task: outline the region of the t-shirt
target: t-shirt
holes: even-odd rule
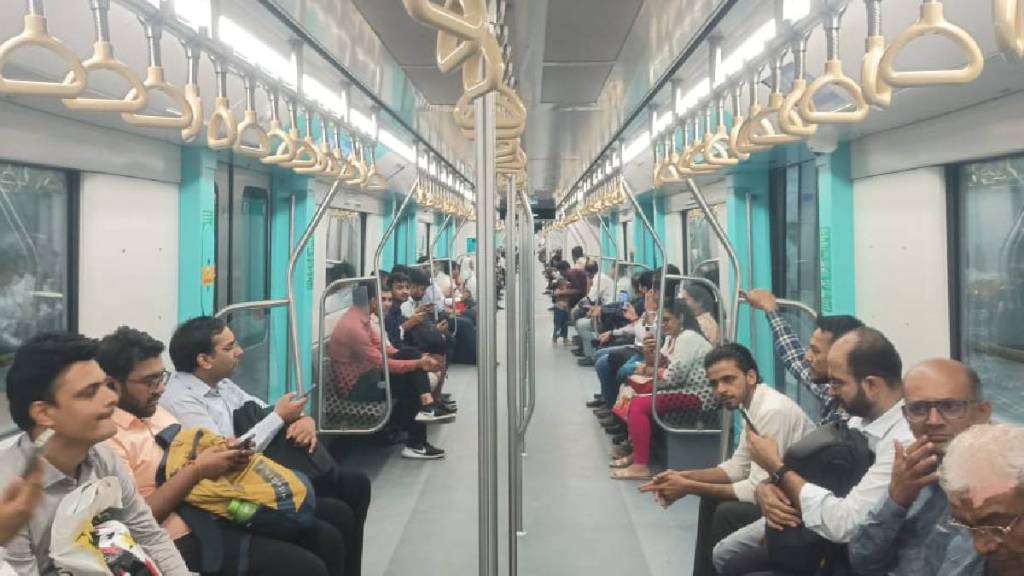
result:
[[[570,288],[578,291],[578,293],[571,296],[568,299],[570,307],[575,306],[577,302],[585,296],[588,286],[588,275],[581,269],[571,268],[562,274],[568,283]]]

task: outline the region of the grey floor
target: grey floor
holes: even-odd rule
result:
[[[537,339],[538,383],[536,412],[527,437],[527,457],[525,461],[525,535],[519,537],[519,573],[525,575],[560,575],[615,576],[648,574],[654,576],[687,576],[691,573],[698,501],[688,497],[666,511],[636,489],[639,483],[609,480],[607,464],[610,442],[583,403],[597,390],[597,380],[592,369],[578,367],[567,349],[550,345],[551,319],[546,300],[537,290],[538,313],[533,324]],[[470,576],[477,574],[477,396],[475,367],[455,366],[446,389],[457,398],[460,412],[455,422],[430,428],[430,442],[447,450],[445,461],[424,462],[401,459],[398,448],[365,447],[357,450],[348,463],[362,468],[372,475],[374,495],[367,526],[364,572],[367,576],[441,575]],[[500,485],[501,528],[505,528],[507,482]],[[499,314],[498,358],[504,357],[504,313]],[[507,531],[501,537],[501,574],[507,574]],[[499,368],[499,398],[504,398],[504,360]],[[502,446],[501,465],[506,460]]]

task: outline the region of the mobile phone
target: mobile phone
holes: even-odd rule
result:
[[[230,448],[239,450],[246,449],[252,449],[255,445],[255,428],[251,429],[240,437],[236,439],[236,443]]]
[[[296,400],[309,398],[317,389],[320,383],[316,383],[306,390],[300,395],[296,397]]]
[[[760,433],[752,421],[752,420],[746,410],[741,406],[737,408],[740,413],[747,424],[754,433],[760,435]]]
[[[46,445],[54,435],[54,429],[47,428],[34,440],[32,449],[22,473],[22,477],[27,476],[37,461],[42,455],[45,449]]]
[[[629,294],[625,291],[619,291],[619,301],[622,308],[625,309],[629,302]]]

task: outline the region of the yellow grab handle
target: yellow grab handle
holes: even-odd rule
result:
[[[500,57],[498,61],[499,71],[485,74],[477,81],[481,65],[486,68],[486,58],[478,55],[463,67],[463,77],[465,90],[456,103],[453,113],[454,119],[467,137],[472,138],[475,126],[475,112],[473,104],[475,99],[493,90],[498,90],[496,102],[496,120],[497,138],[502,139],[513,139],[521,136],[525,128],[526,108],[519,96],[507,86],[501,83]],[[498,81],[494,87],[490,86],[491,80],[486,76],[491,76]],[[478,69],[475,74],[472,69]]]
[[[984,69],[984,56],[974,38],[965,30],[951,23],[944,18],[944,11],[942,2],[929,0],[920,5],[920,18],[895,38],[884,54],[879,65],[879,73],[882,80],[894,87],[910,87],[949,84],[959,84],[971,82],[979,76]],[[960,47],[967,59],[966,65],[960,69],[900,72],[893,68],[896,57],[909,43],[918,38],[933,34],[947,37]]]
[[[144,82],[144,86],[148,92],[160,91],[170,97],[181,111],[178,116],[146,115],[134,113],[122,113],[122,119],[126,122],[133,125],[149,127],[181,129],[185,129],[192,125],[193,119],[193,110],[184,92],[180,89],[166,82],[163,67],[152,66],[147,69],[147,76]],[[133,99],[133,87],[126,96],[126,100]]]
[[[718,170],[721,166],[716,166],[705,162],[697,163],[696,161],[698,154],[703,156],[703,142],[699,141],[688,148],[684,152],[680,164],[687,170],[697,173],[706,173]]]
[[[488,33],[485,6],[478,0],[469,1],[461,0],[446,0],[444,8],[447,14],[458,17],[468,28],[473,30],[472,37],[461,37],[448,31],[443,27],[438,27],[436,48],[438,69],[445,75],[467,61],[478,49],[483,36]]]
[[[10,38],[0,45],[0,93],[23,94],[54,96],[65,98],[73,98],[78,96],[87,88],[86,71],[78,57],[64,43],[48,34],[45,16],[27,13],[24,17],[24,29],[20,35]],[[3,68],[12,53],[25,46],[38,47],[48,50],[63,60],[69,70],[62,82],[47,82],[9,79],[3,76]]]
[[[866,101],[873,105],[883,108],[887,108],[891,105],[892,93],[892,87],[880,77],[879,68],[881,61],[886,49],[884,36],[869,36],[866,40],[866,49],[862,63],[861,80],[862,92]]]
[[[317,152],[311,138],[309,137],[303,138],[296,127],[292,127],[288,134],[290,140],[294,143],[295,147],[294,153],[292,160],[280,162],[279,165],[290,168],[309,168],[316,165],[318,158]]]
[[[730,156],[729,135],[725,125],[720,122],[715,132],[706,134],[704,139],[703,150],[705,161],[709,164],[715,166],[734,166],[740,163],[740,157]]]
[[[189,126],[183,129],[181,133],[182,137],[185,142],[190,142],[194,140],[201,131],[204,123],[204,118],[203,103],[199,93],[198,85],[189,83],[184,86],[184,98],[188,103],[192,112],[192,119]]]
[[[780,92],[772,92],[769,96],[768,105],[760,110],[758,114],[751,117],[751,128],[748,134],[749,141],[754,145],[771,146],[796,142],[800,140],[800,136],[776,132],[772,123],[774,117],[778,122],[778,116],[784,101],[784,95]]]
[[[467,21],[465,13],[471,14],[475,12],[486,14],[486,10],[479,10],[480,0],[462,0],[463,15],[450,10],[451,2],[447,3],[445,8],[427,0],[403,0],[403,4],[408,14],[415,20],[423,24],[442,30],[466,40],[477,40],[478,27]]]
[[[215,106],[207,127],[207,140],[208,146],[212,149],[224,149],[232,147],[237,138],[237,121],[231,112],[229,99],[226,97],[216,97]],[[223,136],[220,135],[223,129]]]
[[[121,61],[114,58],[112,45],[105,41],[96,41],[94,45],[94,55],[81,64],[87,73],[99,70],[114,72],[129,82],[131,89],[123,100],[118,100],[102,98],[86,98],[80,97],[61,100],[66,107],[77,110],[119,112],[139,112],[146,107],[148,100],[147,91],[142,81],[134,71]],[[69,72],[64,82],[70,83],[74,72]]]
[[[268,141],[268,149],[273,149],[274,153],[261,159],[261,163],[269,165],[280,164],[293,160],[296,152],[296,145],[287,132],[283,130],[280,120],[276,119],[271,119],[270,129],[267,133]],[[273,145],[274,139],[280,140],[280,144],[275,147]]]
[[[348,162],[352,168],[351,178],[344,180],[346,184],[361,186],[366,179],[367,173],[367,168],[364,162],[359,158],[354,156],[354,154],[349,155]]]
[[[853,123],[863,121],[868,115],[870,108],[863,95],[860,85],[843,72],[841,60],[828,60],[825,65],[825,74],[815,79],[807,89],[801,98],[799,106],[799,112],[804,121],[817,124]],[[843,89],[850,95],[856,108],[848,111],[820,112],[814,108],[814,98],[819,91],[829,85],[833,85]]]
[[[387,188],[387,180],[382,175],[377,172],[375,161],[370,166],[362,185],[367,190],[375,191],[384,190]]]
[[[992,0],[992,7],[993,19],[996,41],[1003,53],[1010,59],[1024,59],[1024,0]]]
[[[336,160],[339,170],[338,179],[344,182],[348,181],[354,176],[356,172],[355,168],[348,158],[345,157],[339,143],[339,148],[334,149],[332,154]]]
[[[728,146],[729,146],[731,155],[743,160],[749,159],[750,153],[740,149],[739,137],[740,131],[745,122],[745,116],[739,115],[734,117],[732,126],[729,131],[729,135]]]
[[[243,120],[237,127],[237,135],[233,147],[233,151],[240,155],[249,157],[264,158],[268,156],[270,149],[270,137],[268,133],[258,122],[257,115],[255,110],[244,110]],[[253,132],[259,144],[255,147],[244,144],[243,136],[248,132]]]
[[[758,104],[751,107],[749,111],[749,116],[742,123],[737,130],[734,148],[743,153],[749,154],[755,152],[767,151],[771,149],[772,145],[762,145],[754,144],[751,140],[751,133],[757,126],[753,120],[760,115],[764,107]]]
[[[321,174],[327,167],[327,161],[309,134],[304,139],[299,151],[296,156],[296,160],[292,164],[293,170],[298,174]],[[310,160],[310,161],[300,164],[298,159],[307,148]]]
[[[814,135],[818,128],[817,124],[805,123],[796,108],[807,88],[807,82],[805,78],[798,78],[793,81],[792,90],[786,96],[778,112],[778,120],[780,129],[787,134],[801,137]]]

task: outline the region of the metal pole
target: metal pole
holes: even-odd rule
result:
[[[526,456],[525,437],[535,409],[536,385],[535,339],[531,329],[535,316],[534,308],[535,270],[534,251],[529,249],[533,245],[532,240],[535,223],[527,194],[525,188],[518,190],[524,210],[521,233],[522,238],[520,255],[522,270],[520,292],[523,304],[522,308],[526,321],[520,325],[521,339],[521,355],[524,365],[521,374],[522,379],[526,381],[526,395],[528,400],[523,407],[519,430],[519,441],[520,475],[518,505],[516,523],[519,536],[525,536],[526,532],[523,517],[524,504],[523,487],[523,460]]]
[[[509,175],[506,180],[506,292],[506,382],[508,450],[507,454],[509,507],[508,522],[508,549],[509,575],[516,575],[517,561],[517,542],[519,501],[521,480],[521,470],[520,451],[518,447],[520,410],[519,405],[520,365],[518,330],[520,324],[519,289],[519,274],[517,268],[519,238],[517,237],[516,214],[515,178]]]
[[[752,216],[752,196],[748,193],[745,199],[745,208],[746,228],[747,236],[746,240],[747,256],[747,289],[753,289],[754,267],[753,251],[754,247],[752,233],[753,235]],[[756,355],[757,345],[755,317],[756,310],[750,306],[749,315],[749,327],[750,349]]]
[[[495,93],[491,92],[475,101],[477,188],[476,196],[478,301],[478,371],[479,393],[478,403],[479,421],[478,438],[479,576],[498,576],[498,477],[496,333],[495,213],[497,191],[495,153]]]

